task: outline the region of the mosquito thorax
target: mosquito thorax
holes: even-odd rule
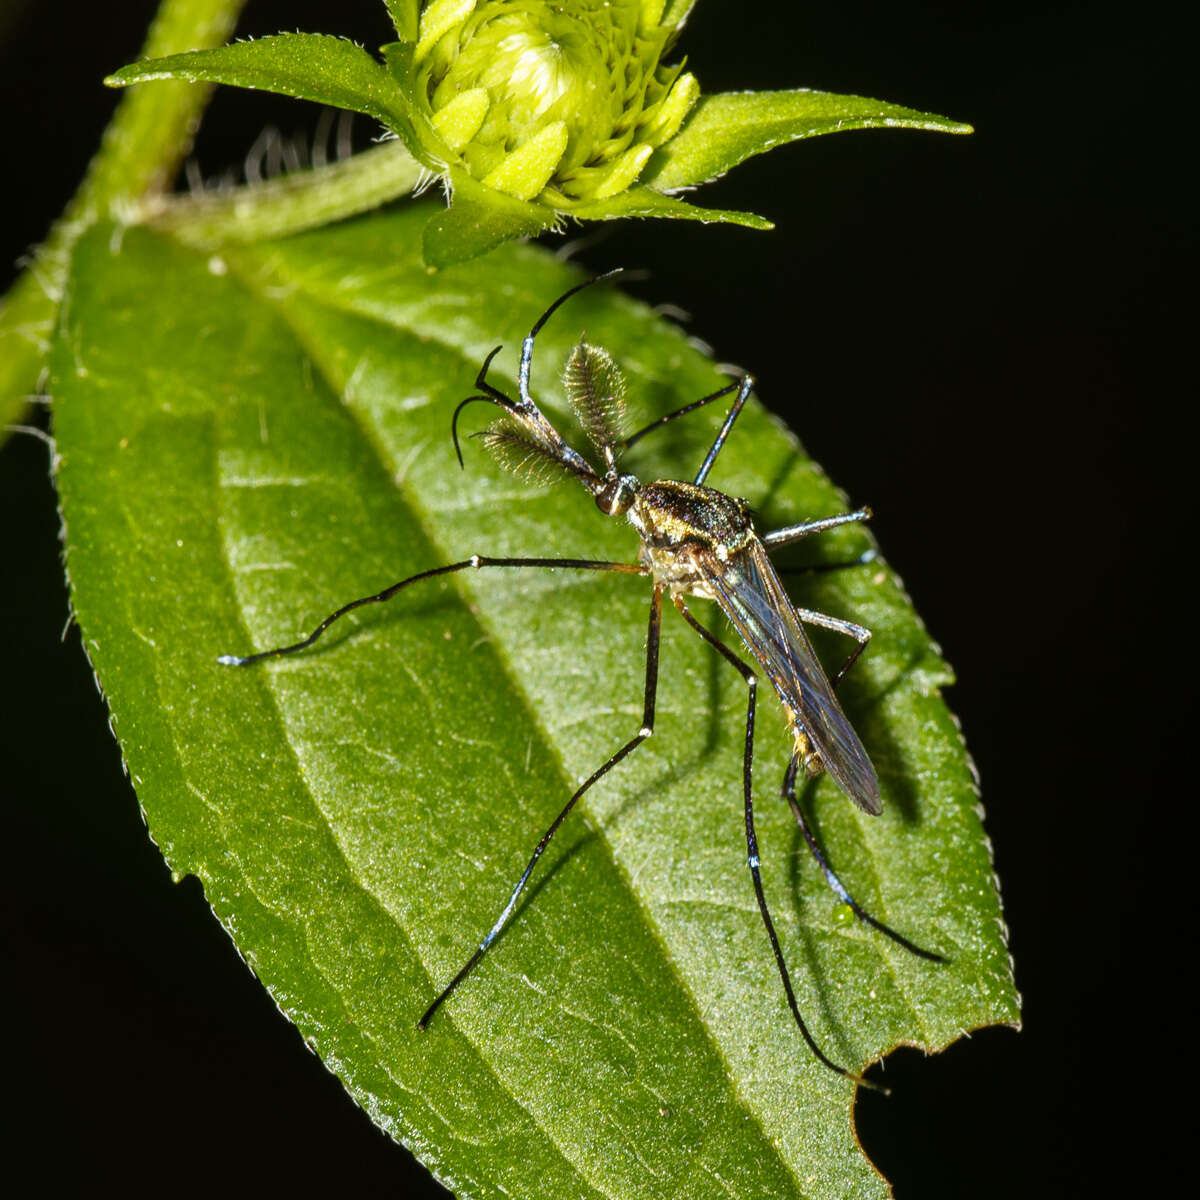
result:
[[[623,475],[605,479],[601,487],[595,492],[595,503],[602,512],[611,516],[624,515],[629,511],[640,489],[639,481],[633,475]]]
[[[638,490],[630,518],[647,542],[655,547],[674,548],[689,543],[700,544],[710,549],[722,560],[742,549],[754,535],[749,507],[745,501],[714,489],[685,482],[665,480],[646,484]]]

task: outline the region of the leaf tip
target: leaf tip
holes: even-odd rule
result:
[[[746,228],[762,231],[770,231],[776,228],[775,222],[761,215],[749,212],[718,210],[712,210],[720,215],[718,219],[722,221],[739,225]]]

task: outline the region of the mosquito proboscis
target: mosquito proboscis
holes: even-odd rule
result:
[[[503,415],[479,436],[502,464],[510,469],[568,475],[590,492],[602,514],[625,518],[641,539],[636,563],[561,557],[492,557],[481,554],[423,571],[339,607],[296,643],[246,655],[220,655],[221,664],[242,666],[306,650],[338,619],[361,606],[387,601],[412,583],[473,568],[562,569],[642,575],[652,579],[641,727],[578,787],[541,837],[495,922],[465,963],[419,1018],[421,1030],[473,969],[505,928],[544,850],[582,796],[654,732],[662,600],[665,593],[688,625],[741,675],[749,691],[742,773],[747,860],[758,906],[792,1016],[811,1053],[828,1069],[866,1087],[887,1090],[833,1062],[819,1047],[802,1016],[764,893],[753,805],[752,776],[758,677],[756,669],[693,615],[684,598],[694,596],[715,601],[774,688],[787,715],[793,746],[781,788],[809,849],[834,893],[859,919],[920,958],[945,962],[878,920],[857,903],[830,866],[796,795],[797,778],[826,772],[857,807],[874,816],[883,811],[878,779],[866,750],[835,696],[835,688],[865,649],[872,635],[863,625],[792,605],[768,552],[821,532],[870,518],[866,508],[795,524],[758,535],[747,502],[707,486],[705,482],[750,394],[753,382],[748,374],[623,436],[624,379],[608,352],[580,340],[567,362],[564,388],[601,467],[567,443],[531,397],[530,376],[535,338],[554,312],[579,290],[618,273],[614,271],[573,287],[554,301],[523,340],[516,401],[488,382],[488,368],[501,347],[489,352],[474,382],[478,392],[457,405],[451,421],[452,441],[461,466],[458,420],[465,406],[478,401],[498,407]],[[620,469],[621,455],[647,434],[731,394],[735,399],[692,481],[665,480],[646,483]],[[805,623],[851,637],[857,643],[830,682],[804,631]]]

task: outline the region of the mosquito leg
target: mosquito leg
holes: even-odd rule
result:
[[[640,730],[586,780],[570,798],[539,840],[526,867],[512,891],[508,900],[496,921],[468,960],[430,1005],[418,1022],[418,1028],[424,1030],[438,1009],[473,969],[505,927],[536,865],[555,833],[583,795],[599,780],[653,733],[657,687],[662,588],[656,585],[653,591],[648,627],[643,716]]]
[[[830,887],[840,900],[850,908],[858,919],[880,932],[916,956],[933,962],[947,962],[945,956],[921,948],[873,916],[859,905],[840,880],[829,864],[821,847],[809,825],[795,792],[795,785],[800,763],[799,757],[793,754],[785,774],[781,790],[788,803],[810,851]]]
[[[741,674],[748,688],[748,700],[743,767],[744,807],[748,862],[759,909],[770,943],[789,1006],[801,1034],[814,1056],[828,1069],[866,1087],[875,1088],[879,1086],[858,1076],[830,1060],[817,1045],[800,1012],[789,973],[768,907],[761,879],[759,853],[753,813],[752,784],[753,750],[756,703],[757,678],[752,668],[734,652],[695,619],[680,596],[674,596],[674,603],[688,624]]]
[[[703,407],[714,401],[723,397],[738,389],[741,384],[738,379],[716,391],[700,399],[687,404],[651,422],[627,438],[620,444],[619,448],[623,453],[647,434],[668,423]]]
[[[835,689],[866,648],[872,637],[871,631],[856,623],[829,616],[815,611],[798,607],[794,610],[801,621],[831,630],[856,639],[858,644],[848,657],[831,682]]]
[[[621,273],[624,268],[616,268],[574,286],[556,299],[535,323],[530,332],[523,341],[518,380],[518,388],[521,401],[526,404],[534,404],[529,389],[530,374],[533,346],[537,335],[552,315],[564,302],[583,289]]]
[[[306,637],[295,643],[243,656],[224,654],[219,656],[217,661],[224,665],[245,666],[267,659],[295,653],[311,646],[334,622],[356,609],[369,604],[387,602],[403,589],[419,581],[468,569],[491,567],[522,568],[575,569],[645,575],[648,569],[642,565],[567,558],[496,558],[474,555],[469,559],[423,571],[393,584],[379,592],[350,601],[330,614]]]
[[[462,411],[467,405],[477,402],[494,403],[511,412],[515,407],[509,399],[487,385],[488,395],[473,395],[462,400],[454,409],[451,425],[452,443],[461,470],[466,468],[462,453],[457,427],[458,420]]]
[[[733,425],[745,404],[753,385],[753,378],[747,374],[741,379],[737,395],[734,402],[693,482],[697,486],[702,485],[713,465]]]
[[[503,347],[497,345],[486,356],[477,374],[475,386],[506,408],[513,409],[517,407],[514,401],[487,381],[487,374],[491,363]],[[459,410],[464,404],[470,401],[465,401],[459,404]]]
[[[497,345],[486,356],[476,376],[475,385],[483,394],[470,396],[459,402],[453,412],[451,424],[452,442],[461,469],[465,466],[461,449],[457,426],[460,415],[464,408],[472,403],[479,402],[492,403],[511,413],[518,413],[523,406],[519,405],[504,393],[488,382],[487,375],[491,363],[503,347]]]
[[[870,507],[864,507],[856,511],[788,526],[764,534],[761,539],[764,545],[769,549],[774,549],[797,541],[812,534],[822,532],[845,524],[869,520],[872,515]]]

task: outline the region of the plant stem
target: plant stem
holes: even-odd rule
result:
[[[80,233],[101,216],[120,216],[130,206],[166,189],[188,150],[211,89],[183,82],[129,90],[123,95],[79,189],[0,307],[0,432],[24,410],[28,393],[34,390],[54,324],[72,248]],[[228,40],[245,0],[163,0],[147,35],[142,56],[153,57],[220,45]]]
[[[399,141],[389,141],[341,162],[285,175],[266,182],[225,191],[154,200],[140,215],[147,224],[199,249],[214,249],[226,244],[242,244],[288,235],[370,210],[387,201],[413,191],[428,174]]]

